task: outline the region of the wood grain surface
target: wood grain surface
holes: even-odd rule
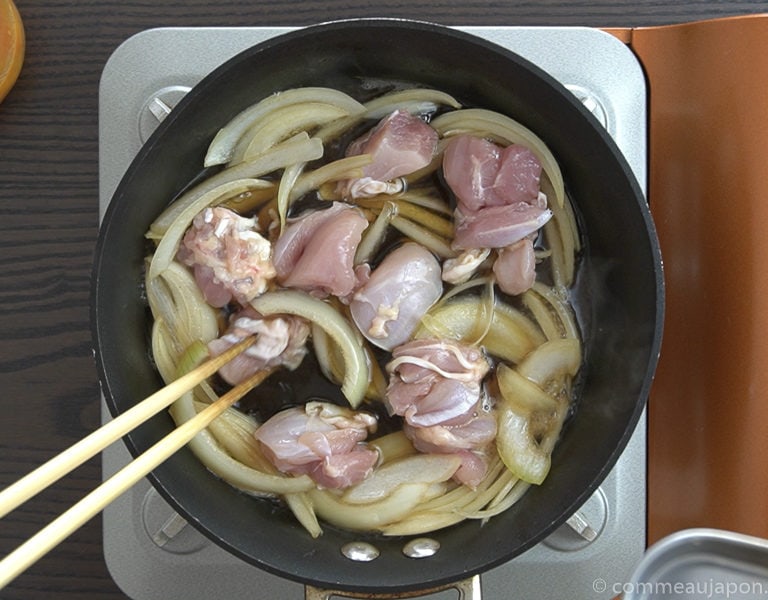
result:
[[[92,355],[89,322],[89,294],[92,254],[97,233],[98,180],[97,111],[99,77],[109,56],[121,42],[140,30],[160,26],[237,26],[302,25],[339,18],[385,16],[430,20],[446,24],[489,25],[635,26],[664,24],[739,14],[768,12],[768,2],[724,1],[675,2],[656,0],[556,0],[362,2],[335,1],[279,2],[204,0],[105,0],[15,0],[25,25],[27,42],[25,62],[19,80],[0,107],[0,487],[4,487],[99,426],[98,384]],[[94,519],[0,593],[0,599],[81,600],[126,598],[109,577],[102,555],[100,519]],[[100,462],[95,458],[0,522],[0,556],[5,555],[96,485],[100,479]]]

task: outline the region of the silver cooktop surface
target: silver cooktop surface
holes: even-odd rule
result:
[[[644,415],[632,439],[609,476],[582,508],[573,524],[589,525],[594,535],[583,536],[566,524],[539,545],[506,564],[481,575],[483,596],[486,600],[606,599],[615,597],[646,549],[646,435]],[[302,586],[259,570],[222,550],[177,516],[145,479],[104,510],[104,551],[106,563],[117,585],[133,600],[273,599],[290,600],[305,598]],[[174,28],[152,29],[133,36],[116,49],[103,70],[99,100],[100,217],[104,212],[122,176],[147,136],[180,98],[209,71],[245,48],[291,28],[254,27],[250,28]],[[609,131],[626,157],[644,192],[647,174],[646,89],[642,69],[630,50],[610,35],[597,29],[548,27],[460,27],[515,51],[550,73],[581,99]],[[103,453],[103,472],[106,479],[132,458],[122,444],[116,444]],[[431,600],[456,599],[456,590],[423,596]]]

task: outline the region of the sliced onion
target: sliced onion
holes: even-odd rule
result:
[[[285,494],[284,499],[299,523],[305,528],[312,538],[318,538],[322,533],[322,529],[320,525],[309,495],[305,492]]]
[[[344,358],[340,350],[323,328],[316,323],[311,324],[311,336],[316,358],[321,371],[326,378],[333,383],[340,384],[344,381],[345,365]],[[368,400],[382,400],[386,391],[387,383],[386,378],[383,372],[359,331],[354,330],[358,342],[365,349],[370,380],[365,395]]]
[[[156,318],[153,323],[151,337],[152,356],[156,366],[161,376],[166,383],[173,381],[177,366],[177,362],[180,349],[175,347],[172,332],[162,318]]]
[[[438,90],[423,88],[414,88],[395,91],[373,99],[364,104],[365,112],[359,115],[343,118],[322,128],[316,132],[316,135],[325,141],[332,140],[354,125],[367,119],[373,120],[382,118],[398,109],[406,110],[412,114],[426,114],[433,113],[440,106],[448,106],[452,108],[460,108],[461,104],[452,96]]]
[[[305,87],[292,89],[276,93],[258,102],[242,111],[218,132],[209,146],[204,162],[205,167],[227,163],[230,159],[238,141],[244,133],[266,114],[277,109],[293,104],[307,102],[319,102],[345,109],[351,113],[365,111],[364,107],[358,102],[346,94],[335,89],[319,87]]]
[[[564,335],[561,323],[552,309],[542,296],[532,290],[528,290],[522,294],[522,300],[525,307],[529,310],[544,333],[546,339],[561,339]]]
[[[206,343],[200,340],[196,340],[190,344],[178,358],[177,367],[175,378],[178,378],[190,372],[210,356]]]
[[[442,496],[426,502],[420,507],[420,510],[437,512],[442,511],[456,513],[463,511],[471,504],[474,505],[479,495],[485,494],[495,483],[499,478],[508,472],[498,456],[495,455],[490,458],[490,462],[486,476],[483,479],[474,489],[464,485],[459,485]]]
[[[298,178],[305,167],[306,163],[296,163],[285,168],[279,184],[277,198],[277,206],[280,225],[280,235],[284,231],[288,212],[290,205],[291,192]]]
[[[504,302],[496,302],[495,307],[495,312],[501,315],[502,322],[508,320],[515,323],[517,327],[523,330],[534,343],[537,346],[545,341],[545,337],[539,325],[521,311]]]
[[[381,531],[385,535],[416,535],[452,525],[472,516],[488,505],[504,490],[508,488],[513,477],[509,471],[505,469],[500,460],[496,460],[489,468],[489,472],[481,483],[473,490],[465,486],[460,486],[435,499],[424,502],[411,514],[397,522],[386,527]]]
[[[501,488],[494,498],[488,503],[486,509],[492,509],[497,506],[505,500],[512,490],[514,488],[528,485],[526,484],[515,477],[506,469],[501,477],[505,479],[505,484]]]
[[[549,255],[553,282],[555,288],[564,289],[568,288],[569,271],[565,256],[565,251],[559,229],[557,223],[552,219],[546,223],[542,229],[550,250]]]
[[[350,114],[348,110],[337,106],[318,102],[308,102],[287,106],[271,112],[268,116],[250,128],[236,145],[235,150],[230,160],[230,164],[252,160],[280,142],[301,131],[310,132],[318,126],[335,120]]]
[[[496,445],[499,455],[506,466],[513,475],[528,483],[541,484],[546,477],[551,467],[551,454],[558,438],[564,421],[568,413],[569,401],[561,397],[553,398],[556,406],[543,410],[534,410],[519,399],[502,395],[497,404],[497,431]]]
[[[166,208],[150,226],[149,230],[145,236],[149,239],[158,240],[162,239],[170,226],[190,205],[197,202],[203,195],[210,198],[210,205],[227,203],[255,190],[266,190],[274,188],[274,183],[241,175],[242,169],[235,170],[226,169],[199,184],[186,192]],[[234,176],[237,171],[238,177]]]
[[[378,362],[374,353],[367,341],[362,341],[366,351],[370,373],[370,380],[366,395],[367,399],[382,402],[385,396],[388,384],[388,380],[382,368]]]
[[[311,336],[314,353],[323,376],[330,381],[337,384],[343,380],[343,365],[337,365],[337,356],[338,352],[323,328],[318,323],[311,323]]]
[[[357,408],[364,398],[370,377],[366,354],[349,322],[335,309],[329,304],[304,292],[293,290],[281,290],[263,294],[250,302],[253,308],[263,315],[282,314],[291,314],[300,316],[321,327],[337,345],[344,359],[345,369],[341,390],[353,409]]]
[[[399,199],[393,200],[398,206],[398,214],[428,229],[440,237],[451,239],[454,237],[454,226],[452,220],[447,219],[415,204]]]
[[[398,201],[406,202],[420,206],[450,217],[453,217],[453,211],[446,202],[442,199],[433,195],[421,193],[417,190],[409,190],[398,196]]]
[[[510,403],[522,412],[528,412],[538,410],[553,410],[557,405],[556,399],[546,393],[539,385],[514,369],[502,363],[495,369],[500,392],[505,401]]]
[[[514,479],[511,486],[497,502],[489,504],[488,508],[465,514],[466,518],[475,519],[481,519],[485,520],[504,512],[520,500],[530,487],[529,483],[522,481],[518,479]]]
[[[579,340],[571,338],[552,340],[546,342],[538,347],[529,354],[525,358],[517,367],[519,374],[540,386],[544,387],[553,380],[565,376],[574,377],[581,366],[581,349]]]
[[[411,441],[401,429],[370,441],[368,444],[370,448],[377,451],[379,455],[379,463],[385,463],[414,454],[416,451]]]
[[[242,215],[252,213],[269,201],[275,198],[276,185],[271,181],[271,185],[265,186],[256,190],[249,190],[239,195],[233,197],[221,203],[220,206],[230,209]]]
[[[559,323],[559,327],[562,333],[550,339],[563,337],[579,339],[579,329],[572,309],[567,302],[562,291],[554,289],[540,282],[535,282],[532,288],[525,293],[524,296],[538,294],[547,305],[549,309]]]
[[[419,511],[404,518],[381,529],[382,534],[388,536],[411,536],[424,534],[453,525],[462,521],[466,518],[463,514],[456,512],[430,511]]]
[[[197,341],[207,343],[214,339],[218,336],[218,313],[205,300],[192,273],[175,260],[163,274],[163,280],[167,284],[173,299],[179,324],[174,328],[183,335],[180,339],[183,345],[187,346]]]
[[[540,484],[544,481],[549,471],[551,462],[549,454],[539,447],[532,433],[530,415],[523,414],[508,403],[502,403],[497,413],[498,431],[496,441],[498,451],[507,468],[516,476],[529,483]]]
[[[434,112],[437,106],[447,106],[457,110],[462,106],[454,97],[442,91],[426,88],[410,88],[389,93],[378,97],[365,103],[366,113],[366,118],[377,119],[383,118],[398,108],[406,110],[412,114],[422,114]]]
[[[317,189],[326,183],[357,177],[362,177],[362,168],[372,162],[372,156],[369,154],[361,154],[336,160],[311,171],[302,174],[297,180],[291,194],[291,200],[294,200],[313,190]]]
[[[456,508],[455,510],[463,515],[471,514],[481,509],[486,506],[495,499],[498,495],[507,485],[511,476],[507,471],[501,468],[497,476],[486,478],[485,485],[478,488],[473,496],[469,498],[469,501],[465,502],[462,508]]]
[[[395,489],[406,483],[437,483],[449,480],[460,466],[462,461],[458,455],[446,454],[417,454],[384,464],[378,468],[367,478],[361,482],[347,489],[340,499],[344,502],[355,504],[365,504],[381,500],[393,493]]]
[[[444,488],[436,488],[426,483],[408,483],[400,486],[388,496],[377,502],[356,505],[343,502],[338,495],[326,490],[314,490],[309,492],[309,496],[319,517],[332,524],[346,529],[358,531],[372,531],[380,529],[403,518],[416,508],[420,503],[440,492]]]
[[[146,282],[147,299],[155,320],[162,320],[172,333],[173,343],[177,353],[174,357],[174,364],[181,352],[195,342],[207,343],[218,336],[218,322],[217,311],[207,304],[192,274],[178,262],[172,262],[168,269],[163,272],[162,276]]]
[[[445,238],[430,231],[419,224],[409,219],[394,214],[390,222],[393,227],[412,240],[420,244],[441,258],[449,258],[453,257],[457,254],[450,246],[449,242]]]
[[[545,233],[553,254],[553,270],[555,274],[555,285],[565,288],[570,287],[573,282],[575,274],[575,259],[580,243],[570,200],[566,197],[564,205],[560,206],[557,202],[549,204],[553,214],[552,219],[544,227]],[[541,191],[550,198],[554,193],[550,179],[545,175],[541,180]]]
[[[387,231],[393,217],[397,215],[398,205],[391,201],[386,201],[381,210],[372,224],[364,232],[355,254],[354,261],[354,265],[360,265],[371,261],[383,242]]]
[[[263,454],[254,434],[259,425],[255,420],[234,408],[229,408],[210,424],[208,428],[222,447],[236,460],[249,467],[268,474],[280,476],[281,474]],[[197,413],[207,406],[202,402],[194,402]]]
[[[517,363],[543,341],[543,337],[525,315],[505,304],[497,301],[494,306],[493,319],[487,333],[479,342],[490,354],[508,362]],[[485,326],[483,319],[485,309],[482,297],[457,298],[431,310],[422,318],[422,322],[414,337],[421,338],[437,336],[461,341],[467,343],[474,341]]]

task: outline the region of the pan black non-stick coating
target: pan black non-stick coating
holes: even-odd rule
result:
[[[327,527],[320,539],[312,540],[287,511],[240,493],[211,474],[185,448],[152,473],[152,482],[175,508],[206,535],[241,559],[282,576],[321,587],[366,592],[403,592],[453,582],[508,561],[539,542],[567,519],[595,490],[613,466],[632,433],[645,404],[659,352],[663,306],[663,281],[658,245],[645,199],[624,159],[604,130],[569,92],[547,74],[515,54],[467,34],[433,24],[379,19],[335,22],[300,29],[249,48],[212,72],[184,98],[139,152],[116,191],[103,222],[98,241],[93,275],[92,322],[97,362],[105,399],[113,415],[124,411],[163,385],[152,365],[147,339],[148,315],[141,293],[145,250],[144,231],[170,200],[199,173],[206,148],[216,131],[243,108],[276,91],[301,86],[333,86],[361,99],[383,81],[432,87],[449,92],[467,105],[494,109],[518,119],[541,136],[559,159],[569,193],[574,198],[586,243],[576,293],[586,358],[578,408],[554,454],[552,471],[542,486],[532,488],[516,506],[485,524],[469,521],[433,534],[442,549],[430,559],[414,560],[402,554],[403,539],[373,539],[382,555],[370,563],[351,562],[339,552],[343,543],[368,537]],[[127,443],[133,454],[146,449],[173,429],[171,417],[160,414],[127,436]]]

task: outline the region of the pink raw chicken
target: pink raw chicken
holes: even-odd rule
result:
[[[354,198],[369,197],[382,193],[393,193],[401,191],[402,187],[389,183],[394,179],[414,172],[428,165],[435,155],[439,136],[435,130],[420,118],[404,110],[396,110],[377,124],[373,129],[350,144],[346,152],[347,156],[366,154],[372,154],[372,163],[363,168],[363,178],[343,182],[340,189],[343,194]]]
[[[302,289],[320,297],[330,294],[343,297],[351,293],[356,285],[356,278],[353,263],[354,256],[361,239],[362,231],[368,226],[368,221],[359,209],[343,203],[335,202],[330,208],[307,212],[292,220],[275,244],[273,260],[279,283],[285,287]]]
[[[487,468],[487,460],[484,450],[495,439],[497,422],[490,412],[482,407],[482,381],[489,369],[489,363],[478,349],[447,340],[427,340],[409,342],[395,349],[392,361],[387,365],[390,381],[385,398],[388,410],[405,418],[404,431],[418,450],[428,453],[449,453],[459,455],[463,462],[453,478],[461,483],[474,487],[482,480]]]
[[[489,364],[479,349],[448,340],[422,339],[406,343],[394,349],[391,361],[387,364],[390,380],[385,399],[390,413],[403,416],[410,425],[423,427],[443,423],[464,415],[476,405],[480,397],[482,380],[489,369]]]
[[[308,323],[300,317],[289,315],[262,317],[250,306],[230,317],[230,327],[223,336],[210,342],[208,346],[212,356],[217,356],[249,336],[258,336],[255,343],[219,370],[219,375],[229,384],[236,385],[257,372],[267,368],[282,366],[292,370],[299,366],[307,352],[306,343],[310,330]]]
[[[532,287],[535,281],[535,258],[533,242],[530,238],[525,238],[508,247],[499,250],[498,257],[495,261],[492,268],[496,278],[496,282],[502,291],[511,295],[521,294]]]
[[[539,192],[541,165],[535,155],[524,146],[513,144],[503,148],[485,139],[469,135],[461,135],[453,138],[446,149],[443,160],[443,166],[447,182],[467,212],[474,212],[489,206],[503,206],[524,203],[532,204],[536,203]]]
[[[461,465],[453,477],[456,481],[474,488],[481,482],[487,472],[488,460],[486,450],[496,437],[497,429],[496,419],[491,412],[483,408],[480,401],[473,409],[454,422],[426,427],[417,427],[404,423],[404,432],[413,443],[415,448],[421,452],[428,453],[457,454],[461,459]]]
[[[369,449],[362,443],[369,433],[375,432],[377,421],[372,415],[321,402],[310,402],[304,406],[289,409],[279,412],[258,428],[254,435],[261,444],[268,458],[281,472],[295,474],[307,474],[320,486],[328,488],[344,488],[359,482],[369,475],[378,459],[378,452]]]
[[[551,211],[522,203],[514,206],[495,206],[486,208],[474,213],[465,213],[457,208],[455,212],[456,226],[453,247],[460,249],[491,248],[503,248],[511,245],[535,233],[548,222],[551,217]]]
[[[275,270],[271,260],[271,244],[256,231],[255,220],[245,218],[224,207],[204,208],[194,219],[192,225],[184,236],[177,255],[179,261],[193,268],[196,281],[207,302],[215,307],[223,307],[233,299],[242,305],[265,291],[269,280],[275,276]]]
[[[452,139],[445,151],[443,159],[443,169],[446,182],[457,197],[456,228],[453,246],[458,249],[487,248],[501,248],[512,244],[535,232],[551,218],[551,211],[546,208],[546,199],[539,191],[541,164],[532,152],[523,146],[513,144],[504,148],[478,137],[467,135],[459,135]]]
[[[350,304],[350,310],[353,321],[364,336],[378,347],[389,350],[408,340],[424,314],[439,298],[442,293],[441,268],[436,258],[424,247],[412,242],[408,242],[389,253],[353,295]]]

